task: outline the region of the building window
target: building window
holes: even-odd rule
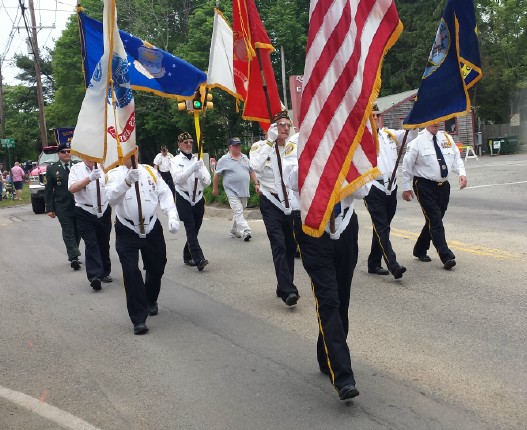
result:
[[[456,118],[452,118],[445,121],[445,131],[450,134],[458,134],[457,120]]]

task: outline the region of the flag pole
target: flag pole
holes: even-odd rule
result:
[[[114,30],[116,7],[115,2],[112,2],[112,8],[111,31],[109,32],[110,44],[110,54],[108,57],[108,84],[111,85],[112,101],[112,105],[114,114],[115,130],[115,137],[118,148],[118,153],[121,152],[119,132],[117,125],[116,114],[116,100],[112,72],[112,63],[114,42],[113,38],[114,34]],[[142,212],[142,208],[140,196],[139,181],[135,181],[135,187],[136,197],[138,208],[138,212],[140,231],[139,235],[142,239],[146,237]],[[137,165],[134,152],[131,157],[132,168],[137,170]],[[107,130],[105,130],[105,142],[107,142],[107,135],[106,137]],[[105,105],[105,109],[107,109],[107,102]],[[107,115],[106,117],[106,123],[107,121]]]
[[[97,216],[98,218],[102,217],[101,197],[100,183],[100,179],[96,179],[96,183],[97,199],[98,211]],[[96,169],[99,167],[95,161],[94,168]]]
[[[263,89],[266,101],[269,116],[270,124],[272,121],[272,110],[265,77],[261,55],[261,48],[256,48],[256,50],[262,82]],[[279,152],[278,145],[275,144],[275,150],[277,158],[277,161],[280,178],[281,186],[284,198],[284,203],[286,208],[289,209],[290,207],[286,188],[283,179],[283,174],[281,158]]]
[[[395,180],[395,178],[399,163],[406,144],[407,138],[409,131],[407,128],[404,135],[402,144],[400,149],[399,150],[398,156],[396,161],[395,166],[388,184],[388,191],[390,191]]]

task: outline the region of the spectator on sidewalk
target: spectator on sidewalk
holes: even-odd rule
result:
[[[11,180],[15,190],[16,195],[15,200],[22,200],[22,192],[25,175],[25,173],[19,162],[17,160],[11,170]]]

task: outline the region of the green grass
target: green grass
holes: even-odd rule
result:
[[[212,196],[212,185],[204,189],[204,195],[206,203],[209,204],[223,205],[229,207],[228,199],[223,187],[221,180],[218,189],[219,187],[219,192],[218,196]],[[259,207],[259,195],[255,191],[254,186],[251,181],[250,186],[250,196],[248,200],[247,207],[252,208]]]
[[[24,182],[24,186],[22,192],[22,200],[4,199],[3,198],[0,202],[0,208],[5,208],[23,205],[32,203],[31,202],[31,196],[29,190],[28,184]]]

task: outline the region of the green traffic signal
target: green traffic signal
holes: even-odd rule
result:
[[[193,108],[196,110],[201,110],[202,108],[202,104],[201,100],[194,100],[193,103]]]

